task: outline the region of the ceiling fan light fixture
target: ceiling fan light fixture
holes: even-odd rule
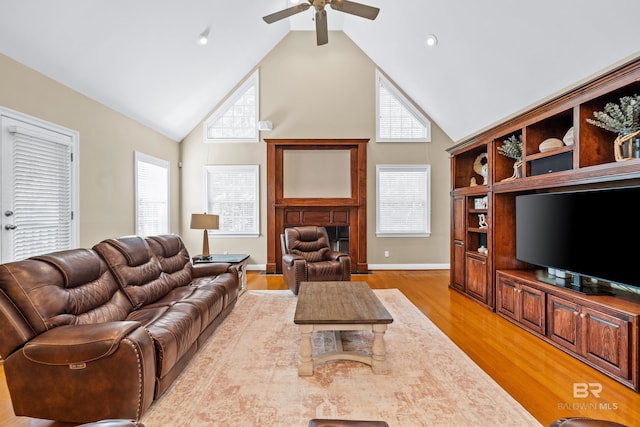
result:
[[[202,46],[206,45],[208,42],[209,35],[210,29],[208,26],[198,37],[197,40],[198,44]]]
[[[438,40],[436,36],[433,34],[428,34],[425,40],[425,43],[427,47],[434,47],[438,44]]]

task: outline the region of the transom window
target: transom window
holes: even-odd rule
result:
[[[377,115],[376,138],[377,142],[430,142],[430,122],[413,104],[410,100],[405,97],[397,87],[393,84],[378,70],[376,70],[376,109]]]
[[[258,142],[259,138],[258,128],[259,106],[259,85],[258,70],[256,70],[236,91],[232,93],[226,101],[217,109],[213,113],[205,122],[205,142]]]

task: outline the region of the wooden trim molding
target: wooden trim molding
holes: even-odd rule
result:
[[[352,261],[352,272],[366,273],[368,269],[366,248],[367,244],[367,161],[366,156],[368,139],[265,139],[267,147],[267,273],[282,273],[280,237],[286,227],[298,225],[349,226],[349,250]],[[350,154],[351,197],[343,198],[285,198],[283,186],[284,180],[284,170],[283,159],[285,150],[348,150]],[[327,172],[331,173],[330,167]]]

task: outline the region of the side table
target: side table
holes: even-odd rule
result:
[[[238,269],[240,282],[240,291],[241,293],[245,291],[247,286],[246,279],[246,269],[250,255],[246,254],[212,254],[208,257],[204,257],[201,255],[194,256],[192,260],[194,264],[207,263],[228,263],[233,265]]]

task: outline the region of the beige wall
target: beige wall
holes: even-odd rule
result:
[[[368,151],[368,263],[373,264],[447,264],[449,260],[449,161],[445,150],[453,142],[432,122],[432,143],[375,143],[375,64],[342,32],[331,32],[328,46],[316,47],[314,32],[291,32],[260,62],[261,119],[274,122],[274,130],[261,133],[262,138],[369,138]],[[104,238],[134,234],[133,153],[137,150],[169,161],[171,165],[171,231],[182,235],[191,254],[201,253],[202,232],[189,229],[190,213],[204,211],[203,166],[211,164],[259,164],[261,177],[261,234],[260,238],[215,239],[210,242],[213,252],[245,252],[251,254],[251,264],[266,264],[266,162],[266,144],[204,144],[201,123],[179,144],[136,122],[0,54],[0,105],[78,131],[80,135],[80,246],[90,246]],[[396,164],[429,163],[432,167],[432,236],[428,238],[375,238],[375,165],[379,164]],[[391,253],[389,259],[383,256],[385,249]]]
[[[449,160],[445,150],[453,142],[432,122],[432,141],[428,143],[375,143],[375,65],[343,32],[330,32],[328,45],[321,47],[315,46],[315,32],[290,32],[258,65],[260,76],[260,119],[273,121],[273,131],[260,133],[262,138],[369,138],[368,151],[368,264],[449,264]],[[190,213],[204,211],[203,165],[222,164],[260,164],[261,186],[261,234],[260,238],[214,239],[211,243],[212,252],[249,253],[253,264],[266,264],[266,148],[264,142],[249,144],[204,144],[202,122],[182,141],[182,235],[191,253],[199,253],[202,243],[201,232],[188,229]],[[375,164],[415,164],[429,163],[432,168],[432,235],[428,238],[375,238]],[[384,250],[389,251],[390,257],[384,258]]]
[[[79,132],[80,146],[79,150],[80,168],[80,246],[90,246],[106,238],[131,234],[135,233],[134,208],[134,154],[135,150],[170,161],[171,171],[171,232],[179,232],[179,176],[178,164],[180,152],[179,144],[120,114],[0,54],[0,106],[45,120]]]

